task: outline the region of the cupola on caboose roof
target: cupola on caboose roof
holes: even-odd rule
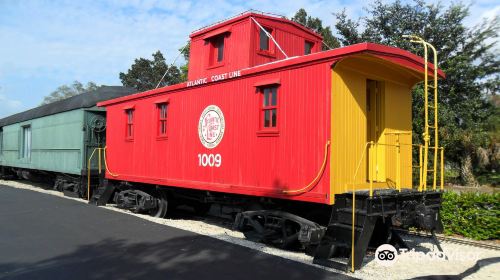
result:
[[[286,58],[279,48],[283,50],[288,57],[298,56],[321,51],[322,37],[318,34],[292,21],[282,17],[249,11],[232,18],[195,31],[190,36],[191,40],[190,55],[191,59],[189,65],[188,79],[192,80],[208,76],[255,66]],[[266,29],[277,42],[279,47],[266,35],[259,25]]]

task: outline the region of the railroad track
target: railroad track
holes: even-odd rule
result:
[[[491,244],[483,242],[465,239],[459,238],[450,237],[441,235],[436,235],[437,239],[441,242],[446,242],[464,245],[483,248],[487,249],[496,250],[500,251],[500,245]],[[409,235],[418,236],[416,237],[432,238],[431,235],[423,233],[418,232],[400,231],[402,233]]]
[[[500,252],[500,246],[498,245],[490,244],[483,242],[474,241],[465,239],[456,238],[444,236],[437,236],[438,240],[453,243],[461,244],[466,245],[483,248],[495,250],[499,250]]]
[[[218,217],[213,215],[198,215],[184,209],[177,209],[178,218],[184,218],[197,220],[220,226],[228,229],[232,229],[233,222],[227,218]],[[500,245],[490,244],[485,242],[470,240],[461,238],[457,238],[441,235],[436,235],[437,239],[441,242],[446,242],[469,246],[482,248],[487,249],[500,251]],[[397,230],[397,231],[406,235],[432,239],[431,235],[426,233],[420,232],[401,230]]]
[[[180,209],[176,209],[175,218],[191,219],[204,222],[215,225],[232,230],[233,223],[230,219],[208,214],[204,215],[196,214],[186,209],[181,207]],[[490,244],[483,242],[465,239],[461,238],[457,238],[440,235],[436,235],[437,239],[441,242],[446,242],[469,246],[482,248],[487,249],[500,251],[500,245]],[[402,230],[395,230],[406,235],[432,239],[432,235],[425,233],[412,231]]]

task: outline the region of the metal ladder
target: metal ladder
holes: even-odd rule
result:
[[[423,149],[423,160],[422,164],[423,168],[422,175],[422,182],[418,189],[425,191],[427,190],[427,179],[428,173],[433,173],[433,178],[432,188],[435,192],[437,185],[437,176],[438,152],[441,151],[441,165],[443,164],[443,148],[439,147],[438,115],[438,66],[437,52],[434,46],[416,35],[403,35],[404,38],[408,38],[413,43],[421,43],[424,49],[424,129],[423,138],[424,142]],[[429,85],[429,72],[428,51],[429,47],[432,51],[433,55],[433,80],[432,85]],[[434,136],[432,148],[434,150],[433,155],[433,165],[431,170],[428,169],[429,151],[431,144],[431,133],[429,132],[432,128],[434,131]],[[433,95],[433,105],[429,105],[429,94],[432,89]],[[429,111],[433,112],[433,125],[429,124],[430,115]],[[441,188],[443,187],[443,174],[441,174]],[[441,166],[441,173],[443,173],[443,167]]]

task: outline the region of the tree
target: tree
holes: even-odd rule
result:
[[[308,15],[306,11],[302,8],[297,11],[297,12],[291,20],[296,22],[306,27],[311,29],[322,36],[323,40],[326,45],[323,45],[322,48],[324,50],[328,50],[331,48],[336,48],[340,46],[339,41],[333,36],[330,26],[323,27],[322,21],[316,17],[314,18]]]
[[[348,19],[346,13],[345,8],[342,12],[336,14],[337,20],[335,27],[339,35],[340,35],[338,39],[340,43],[344,46],[355,44],[362,42],[362,39],[358,32],[359,25],[359,21],[355,21]]]
[[[120,80],[124,86],[135,88],[139,91],[144,91],[154,89],[156,88],[159,82],[159,87],[175,84],[181,82],[181,73],[178,67],[174,66],[168,66],[163,55],[160,51],[153,54],[153,60],[142,58],[136,59],[129,70],[125,73],[121,72],[119,75]],[[160,82],[165,73],[167,73],[161,82]]]
[[[180,66],[181,76],[181,82],[187,81],[188,75],[189,62],[190,54],[190,42],[187,42],[185,46],[178,50],[181,52],[184,58],[185,62],[186,63]]]
[[[99,86],[93,82],[88,82],[85,87],[80,81],[75,81],[70,85],[63,85],[59,87],[54,91],[44,98],[41,105],[52,103],[58,101],[80,94],[87,92],[93,91],[99,88]]]
[[[492,140],[487,125],[494,115],[498,120],[498,109],[494,109],[487,95],[496,95],[498,91],[500,62],[494,48],[498,37],[499,24],[498,17],[490,22],[486,22],[474,27],[464,26],[464,20],[468,15],[468,7],[460,3],[452,4],[446,8],[439,4],[427,4],[423,1],[419,0],[404,4],[399,1],[388,3],[377,0],[367,9],[367,16],[356,20],[348,19],[344,11],[336,15],[337,19],[336,29],[343,45],[366,41],[399,47],[422,56],[423,52],[420,46],[407,41],[402,36],[408,34],[418,35],[435,46],[439,55],[439,67],[447,74],[447,78],[440,81],[439,91],[440,129],[441,145],[445,146],[446,159],[448,164],[459,166],[461,179],[468,185],[477,185],[475,176],[480,170],[476,167],[480,157],[480,149],[491,145]],[[423,88],[421,84],[415,87],[413,91],[413,132],[415,144],[421,142],[423,123]]]

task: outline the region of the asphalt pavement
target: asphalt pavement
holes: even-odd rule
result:
[[[353,279],[345,275],[329,272],[315,267],[259,252],[254,250],[190,232],[150,222],[137,217],[50,195],[27,190],[17,189],[0,185],[0,279],[197,279],[250,279],[254,280],[269,279]]]

